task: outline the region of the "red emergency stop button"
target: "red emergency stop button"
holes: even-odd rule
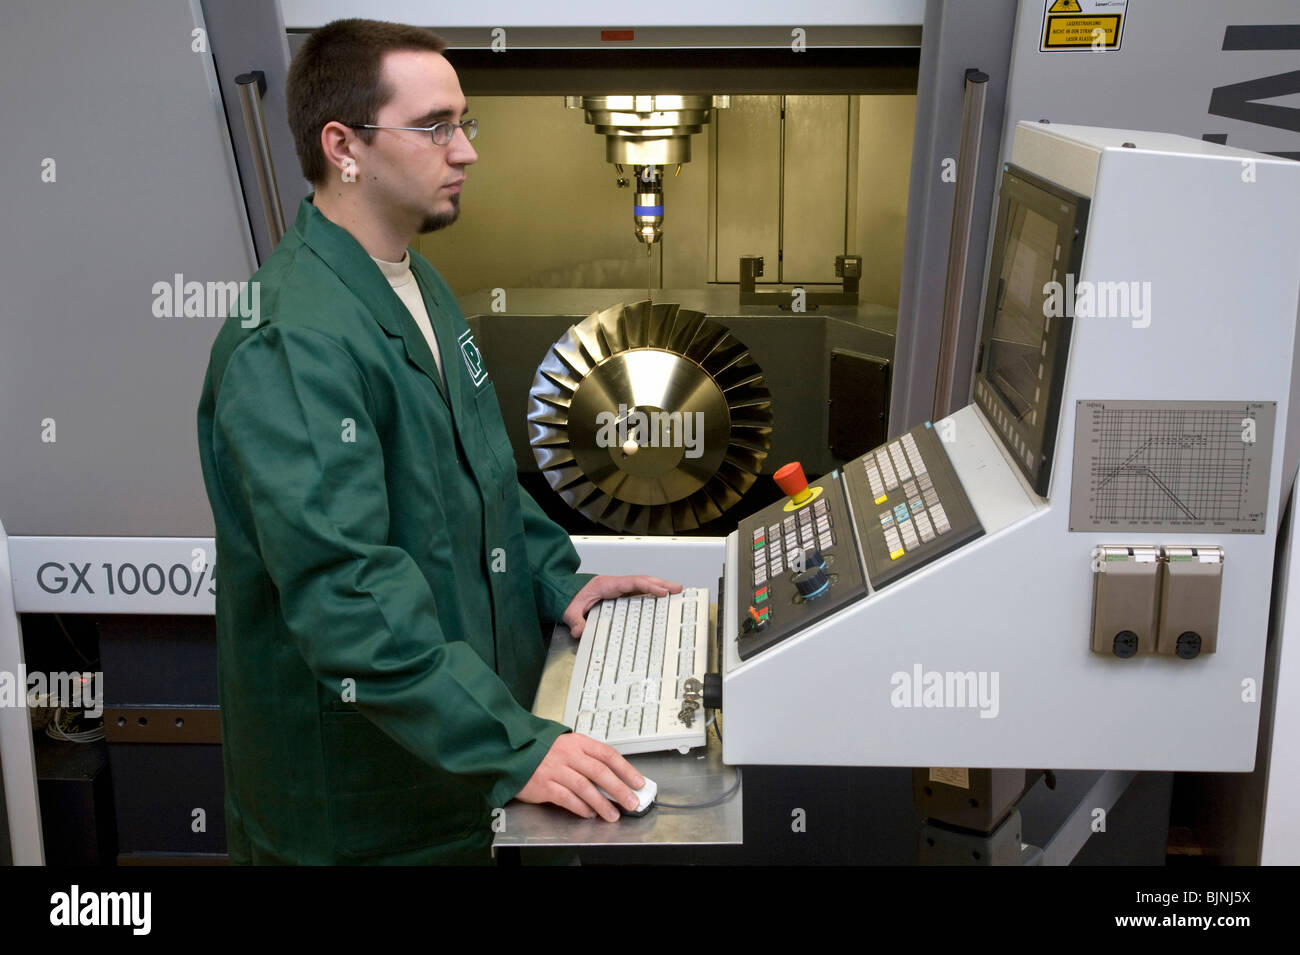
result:
[[[809,489],[807,479],[799,462],[790,462],[776,471],[774,475],[774,479],[783,492],[789,496],[795,504],[800,504],[809,499],[812,493]]]

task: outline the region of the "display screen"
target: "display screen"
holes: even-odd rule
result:
[[[1005,448],[1040,496],[1048,493],[1074,313],[1068,305],[1082,264],[1089,199],[1009,164],[1004,169],[993,248],[983,310],[980,352],[973,396]]]
[[[1014,203],[1009,210],[1010,222],[999,277],[992,331],[987,354],[987,379],[1002,397],[1017,420],[1023,420],[1035,406],[1042,385],[1045,287],[1053,278],[1059,252],[1058,229],[1054,222],[1023,204]]]

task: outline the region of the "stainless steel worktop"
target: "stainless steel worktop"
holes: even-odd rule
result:
[[[553,805],[527,805],[514,800],[504,809],[505,830],[496,834],[493,849],[543,847],[739,845],[743,840],[742,786],[725,802],[708,808],[689,810],[671,809],[657,805],[643,818],[624,817],[618,823],[583,819]],[[627,758],[641,773],[657,782],[659,800],[679,804],[697,804],[717,799],[736,783],[738,769],[722,764],[720,741],[710,730],[707,747],[681,754],[676,751],[635,755]],[[536,715],[561,722],[568,684],[579,645],[562,625],[554,633],[533,710]]]

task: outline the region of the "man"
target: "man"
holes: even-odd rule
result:
[[[618,811],[595,787],[632,809],[642,777],[610,747],[528,713],[545,653],[538,621],[563,619],[577,636],[589,609],[601,598],[642,591],[661,596],[681,589],[656,578],[580,576],[572,543],[520,487],[496,399],[454,296],[428,262],[406,248],[414,236],[454,222],[467,167],[476,161],[463,92],[435,34],[394,24],[350,19],[327,25],[309,37],[291,65],[288,90],[290,120],[304,173],[317,191],[302,204],[295,224],[257,274],[262,312],[255,323],[231,317],[215,341],[197,417],[203,473],[214,515],[220,580],[216,601],[229,849],[234,862],[487,862],[493,809],[514,798],[615,821]]]

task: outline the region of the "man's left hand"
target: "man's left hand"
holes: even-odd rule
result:
[[[595,604],[604,599],[614,598],[629,594],[647,594],[657,597],[661,597],[681,592],[682,586],[653,576],[641,575],[611,576],[599,574],[586,584],[576,595],[563,615],[563,620],[574,638],[579,638],[585,627],[587,614]]]

